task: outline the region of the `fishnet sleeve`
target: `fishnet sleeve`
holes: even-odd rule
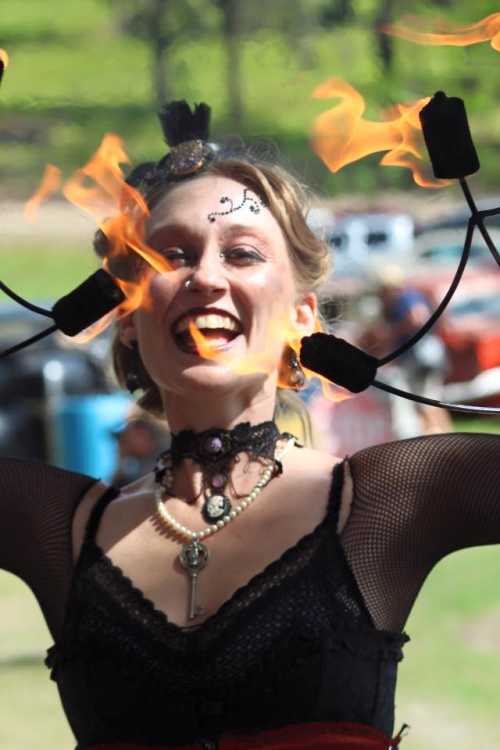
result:
[[[87,476],[76,474],[35,462],[0,457],[0,568],[16,575],[28,584],[37,598],[52,635],[55,639],[62,623],[65,602],[72,571],[72,553],[71,530],[73,514],[78,502],[95,481]]]
[[[378,628],[395,631],[402,629],[422,584],[434,565],[447,554],[463,548],[500,543],[500,437],[493,435],[451,434],[416,438],[372,447],[355,454],[349,461],[353,482],[353,497],[349,516],[341,535],[341,541],[348,561],[371,617]]]

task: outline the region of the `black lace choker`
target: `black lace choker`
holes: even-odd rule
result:
[[[184,458],[190,458],[203,466],[213,466],[227,463],[232,461],[238,453],[246,452],[250,458],[262,457],[267,458],[273,458],[276,442],[280,436],[279,430],[272,420],[253,426],[248,422],[238,424],[230,430],[214,428],[198,433],[191,430],[185,430],[173,435],[170,450],[174,466],[179,464]]]
[[[280,433],[276,425],[272,420],[253,426],[248,422],[238,424],[230,430],[214,428],[198,433],[191,430],[185,430],[173,435],[170,449],[161,454],[158,458],[155,469],[156,482],[162,486],[166,494],[170,494],[173,482],[173,469],[188,457],[201,466],[203,479],[202,492],[206,499],[201,513],[208,524],[227,516],[231,510],[231,503],[225,491],[227,486],[231,481],[231,472],[241,453],[247,453],[249,460],[257,460],[265,463],[274,462],[276,475],[282,472],[281,463],[275,457],[276,445],[279,439],[289,439],[293,437],[288,433]]]

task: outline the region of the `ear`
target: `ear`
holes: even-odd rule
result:
[[[122,344],[130,348],[133,342],[137,341],[137,331],[134,318],[134,313],[131,312],[121,318],[118,322],[119,339]]]
[[[295,304],[293,320],[295,326],[300,337],[310,335],[314,332],[318,307],[316,295],[312,292],[308,292],[300,297]]]

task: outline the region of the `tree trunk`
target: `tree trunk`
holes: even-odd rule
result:
[[[385,73],[390,73],[393,67],[394,51],[393,38],[387,34],[378,30],[382,27],[391,23],[393,19],[394,0],[380,0],[378,11],[374,23],[374,29],[376,38],[377,50]]]
[[[148,23],[149,29],[149,35],[151,42],[151,67],[153,91],[156,106],[162,106],[171,96],[170,88],[168,84],[167,67],[167,51],[169,44],[169,38],[164,28],[165,24],[165,16],[167,12],[168,4],[168,0],[151,0]]]
[[[167,102],[170,97],[169,87],[167,82],[166,61],[166,46],[162,39],[155,38],[152,43],[151,68],[154,100],[155,106],[160,107]]]
[[[241,62],[240,47],[241,25],[241,11],[240,0],[220,0],[220,6],[223,13],[223,34],[226,51],[226,76],[228,92],[230,118],[235,128],[240,129],[243,117],[243,109],[241,87]]]

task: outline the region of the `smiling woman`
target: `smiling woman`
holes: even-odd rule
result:
[[[496,436],[440,435],[375,446],[343,460],[304,446],[275,424],[278,390],[296,390],[305,379],[294,350],[298,341],[316,328],[316,289],[326,270],[327,248],[306,227],[305,191],[280,168],[208,144],[208,110],[203,106],[192,113],[185,103],[175,103],[162,114],[171,152],[157,163],[136,167],[129,180],[150,209],[142,240],[155,259],[155,268],[131,249],[117,259],[109,240],[100,232],[95,245],[114,275],[144,282],[143,302],[119,321],[114,354],[118,375],[131,392],[141,391],[140,404],[166,418],[172,433],[171,447],[159,456],[152,473],[118,490],[96,480],[49,467],[6,459],[0,460],[0,566],[22,577],[35,593],[55,641],[46,658],[80,750],[212,749],[389,750],[400,743],[402,732],[392,739],[397,666],[406,640],[405,623],[427,574],[442,557],[463,547],[500,542],[500,443]]]
[[[151,174],[151,166],[138,166],[129,178],[129,183],[145,193],[151,212],[148,228],[148,245],[161,253],[173,271],[166,276],[169,282],[187,285],[189,302],[195,301],[200,277],[202,286],[206,284],[204,267],[221,284],[225,278],[256,295],[264,294],[272,305],[264,306],[269,324],[260,343],[252,342],[254,356],[238,352],[238,372],[248,367],[249,374],[259,373],[269,359],[269,342],[273,340],[284,363],[280,373],[281,385],[288,389],[300,375],[296,358],[283,340],[283,333],[295,347],[306,332],[304,328],[295,329],[296,315],[287,305],[301,294],[305,295],[304,313],[308,307],[313,318],[316,314],[314,291],[329,274],[329,252],[327,246],[313,234],[304,219],[311,197],[308,190],[278,165],[253,160],[250,153],[236,153],[219,148],[207,154],[202,168],[185,175],[180,182],[177,175],[161,180]],[[124,385],[135,383],[143,391],[138,404],[158,415],[164,416],[164,404],[156,384],[135,349],[119,335],[115,340],[114,361],[119,381]],[[147,272],[145,263],[134,252],[128,260],[109,258],[110,269],[120,276],[128,277]],[[180,346],[194,354],[196,347],[188,315],[182,314],[175,339]],[[240,313],[233,308],[229,334],[219,329],[222,337],[242,340]],[[214,288],[210,305],[195,311],[199,314],[222,313],[227,317],[231,311],[214,303],[221,294]],[[97,232],[95,247],[100,256],[109,257],[109,244],[102,232]],[[170,170],[176,171],[179,157],[171,152]],[[282,296],[285,282],[289,281],[288,300]],[[214,342],[215,334],[208,334],[204,327],[205,340]],[[155,293],[155,282],[149,289],[151,299]],[[167,133],[170,125],[168,115],[164,126]],[[301,412],[301,402],[297,400],[294,407]],[[183,142],[182,159],[187,153]]]

